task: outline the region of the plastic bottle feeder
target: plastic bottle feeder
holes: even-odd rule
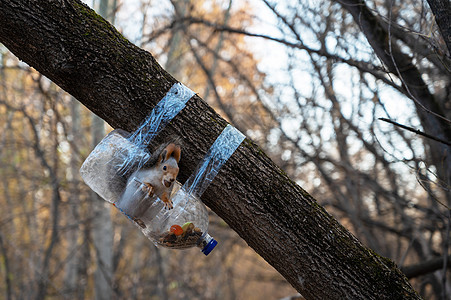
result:
[[[80,170],[81,175],[86,184],[104,199],[111,203],[133,222],[155,245],[173,249],[184,249],[192,247],[199,247],[206,256],[217,246],[217,241],[208,234],[208,211],[199,198],[214,178],[221,167],[238,147],[244,138],[242,134],[232,126],[227,126],[211,147],[195,171],[183,185],[176,181],[170,197],[173,204],[173,209],[169,210],[165,208],[164,203],[155,195],[149,196],[146,185],[135,177],[130,178],[134,171],[142,168],[151,155],[145,146],[184,106],[193,93],[181,84],[175,84],[155,108],[151,115],[137,131],[132,134],[120,129],[116,129],[110,133],[97,145],[84,162]]]

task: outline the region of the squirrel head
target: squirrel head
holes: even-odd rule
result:
[[[162,183],[165,187],[170,188],[175,180],[178,174],[179,170],[178,164],[180,160],[181,156],[181,147],[178,145],[172,143],[167,145],[161,153],[159,157],[158,167],[162,173]]]

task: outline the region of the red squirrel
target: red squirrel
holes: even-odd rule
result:
[[[149,197],[156,195],[163,201],[166,208],[171,209],[174,207],[169,197],[172,191],[173,185],[178,174],[179,170],[178,164],[181,157],[181,147],[173,143],[169,143],[160,154],[158,159],[155,165],[145,167],[135,172],[131,175],[131,178],[135,177],[145,185],[143,190],[149,194]]]
[[[181,157],[181,146],[175,141],[161,145],[155,152],[142,168],[133,172],[128,178],[126,188],[116,205],[119,209],[143,228],[147,228],[141,218],[145,213],[152,203],[147,198],[135,198],[137,184],[143,184],[142,189],[151,198],[155,195],[160,198],[167,209],[172,209],[173,205],[170,197],[179,169],[178,164]]]

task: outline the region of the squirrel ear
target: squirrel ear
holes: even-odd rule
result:
[[[165,149],[166,153],[165,151],[165,160],[167,160],[171,157],[173,152],[174,152],[175,145],[171,143],[171,144],[168,145]]]
[[[176,159],[177,163],[179,163],[181,156],[181,147],[178,145],[174,147],[174,152],[173,150],[172,156]]]
[[[159,159],[159,163],[161,163],[165,161],[166,159],[167,161],[167,156],[168,152],[167,148],[163,150],[160,155]]]
[[[171,143],[163,150],[160,156],[160,161],[162,162],[169,159],[170,157],[174,157],[174,158],[177,162],[177,164],[180,160],[181,154],[181,147],[172,143]]]

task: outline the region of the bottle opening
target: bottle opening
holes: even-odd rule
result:
[[[206,256],[215,248],[218,243],[215,239],[212,238],[208,243],[202,250],[202,251]]]

